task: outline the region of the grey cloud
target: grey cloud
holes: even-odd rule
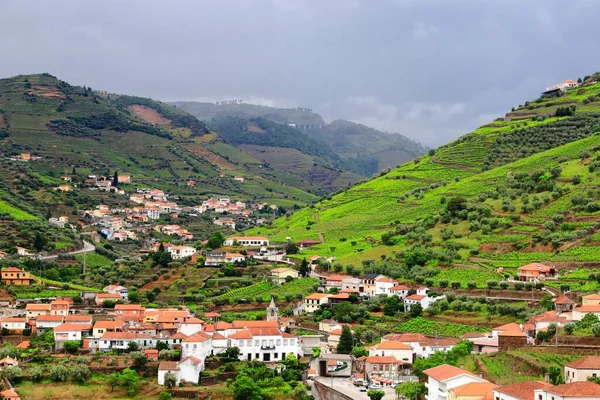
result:
[[[402,133],[431,146],[442,144],[507,111],[510,107],[535,97],[549,83],[594,72],[599,64],[594,35],[600,4],[594,1],[565,2],[561,0],[374,0],[201,0],[42,1],[8,0],[0,1],[0,77],[33,72],[49,72],[71,82],[105,90],[171,100],[239,98],[271,105],[310,107],[328,119],[345,118],[386,130]]]

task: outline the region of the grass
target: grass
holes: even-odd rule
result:
[[[100,267],[114,264],[113,261],[107,257],[97,253],[90,253],[88,254],[78,254],[75,256],[77,260],[83,264],[85,255],[86,267]]]
[[[427,319],[423,317],[417,317],[400,324],[396,327],[396,331],[401,332],[405,332],[420,333],[433,336],[438,335],[442,337],[459,337],[466,333],[479,331],[484,333],[487,329],[457,323],[445,322],[440,322]]]
[[[38,219],[37,217],[17,208],[14,207],[6,203],[7,202],[0,201],[0,214],[7,214],[11,215],[14,219],[19,220],[34,220]]]

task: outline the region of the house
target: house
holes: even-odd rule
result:
[[[341,328],[337,328],[330,331],[329,330],[329,334],[327,338],[327,343],[329,347],[335,349],[339,345],[340,337],[341,339],[342,330]]]
[[[278,328],[249,328],[239,331],[229,336],[231,346],[239,347],[240,351],[239,358],[244,361],[250,361],[257,360],[265,362],[280,361],[284,360],[289,354],[298,357],[301,355],[300,344],[297,337],[282,331]]]
[[[358,295],[360,288],[360,280],[361,279],[349,276],[347,277],[341,281],[341,291],[347,293],[357,293]]]
[[[472,382],[453,388],[448,391],[448,400],[494,400],[493,394],[493,390],[499,386],[493,383],[489,382]]]
[[[445,296],[434,297],[430,297],[426,294],[414,294],[405,297],[404,302],[405,312],[409,312],[412,306],[416,304],[420,304],[421,308],[424,310],[428,308],[432,304],[438,300],[445,298]]]
[[[336,289],[342,290],[342,281],[348,278],[350,278],[350,276],[337,274],[332,274],[334,275],[330,275],[325,278],[325,290]]]
[[[387,277],[379,277],[375,279],[375,295],[384,295],[389,296],[391,295],[390,290],[391,288],[395,287],[398,283],[392,279],[391,279]]]
[[[582,297],[582,305],[600,305],[600,294],[591,294]]]
[[[25,309],[26,313],[26,317],[29,319],[34,319],[41,315],[51,315],[50,311],[51,307],[50,304],[37,304],[31,303],[26,305]]]
[[[64,322],[64,317],[61,315],[39,315],[36,319],[36,331],[38,335],[42,333],[48,329],[53,329],[60,325]]]
[[[385,276],[378,274],[365,274],[360,278],[361,282],[361,287],[359,291],[361,295],[366,296],[374,296],[376,289],[375,283],[378,278],[382,278]]]
[[[287,282],[289,276],[290,280],[296,279],[300,276],[297,270],[290,268],[284,267],[282,268],[278,268],[271,270],[271,276],[272,282],[278,285],[281,285]]]
[[[564,374],[566,383],[586,381],[589,377],[596,378],[600,377],[600,356],[594,355],[596,356],[586,356],[573,361],[565,365],[565,369]]]
[[[469,339],[474,343],[473,353],[478,354],[483,354],[494,353],[499,350],[499,341],[498,337],[494,337],[490,338],[486,337],[482,337],[478,338]]]
[[[464,370],[447,364],[442,365],[424,370],[423,372],[428,378],[428,379],[425,385],[428,389],[428,394],[425,396],[427,400],[431,400],[448,399],[448,391],[468,383],[477,382],[487,382],[486,380]]]
[[[537,381],[525,381],[519,383],[498,387],[493,390],[493,395],[495,400],[540,400],[535,397],[535,390],[546,388],[551,386],[549,383]]]
[[[340,329],[341,329],[341,324],[331,319],[324,319],[320,321],[319,322],[319,331],[325,332],[329,332],[333,330]]]
[[[547,278],[553,277],[557,274],[557,270],[554,266],[550,266],[539,263],[531,263],[524,266],[518,268],[517,277],[519,281],[535,282],[542,281]]]
[[[110,285],[103,288],[103,291],[109,294],[117,294],[120,296],[121,300],[126,301],[128,300],[128,289],[122,286],[118,285]]]
[[[9,388],[0,392],[0,397],[4,400],[20,400],[20,397],[13,388]]]
[[[92,315],[86,314],[83,314],[79,315],[67,315],[65,318],[65,323],[80,324],[92,324]]]
[[[523,330],[523,326],[519,324],[513,323],[509,323],[504,325],[492,328],[492,337],[496,337],[498,336],[500,332],[516,331],[520,332]]]
[[[26,318],[14,317],[5,317],[0,320],[0,326],[2,329],[6,329],[12,334],[18,334],[23,332],[28,326]]]
[[[123,331],[125,325],[123,321],[119,320],[103,320],[99,321],[96,321],[93,327],[92,337],[96,339],[100,339],[107,332],[119,332]]]
[[[117,177],[117,182],[120,183],[130,183],[131,181],[131,176],[129,175],[120,175],[120,173]]]
[[[413,356],[413,348],[409,345],[395,340],[389,341],[384,341],[375,345],[366,347],[369,353],[369,356],[392,356],[403,364],[412,364]]]
[[[193,255],[197,253],[195,248],[191,246],[181,245],[183,246],[170,246],[165,249],[171,254],[173,260],[179,260],[184,258],[193,256]]]
[[[192,356],[200,360],[200,367],[202,371],[204,368],[204,363],[207,357],[211,355],[212,351],[212,337],[208,334],[204,332],[196,332],[196,333],[187,337],[182,340],[182,359]]]
[[[80,341],[83,339],[91,336],[92,327],[91,323],[80,324],[74,323],[68,323],[66,322],[54,328],[54,334],[55,346],[57,350],[62,349],[65,341]]]
[[[530,318],[528,322],[534,325],[536,332],[542,331],[547,329],[551,324],[555,324],[558,327],[563,327],[569,320],[564,316],[559,315],[554,311],[548,311],[538,315]]]
[[[399,297],[401,299],[403,299],[408,295],[409,287],[405,285],[399,284],[400,285],[395,285],[388,289],[388,296],[392,296],[395,295]]]
[[[147,356],[149,362],[150,361],[158,361],[159,355],[159,350],[157,349],[146,349],[143,351],[146,356]]]
[[[176,379],[175,387],[179,385],[181,380],[179,366],[177,361],[161,361],[158,368],[158,385],[165,385],[165,375],[168,373],[175,375]]]
[[[403,373],[401,371],[403,364],[402,360],[398,360],[393,356],[368,356],[365,360],[365,373],[373,380],[380,378],[394,379]]]
[[[235,229],[236,225],[236,223],[233,219],[225,218],[221,218],[219,219],[215,219],[214,218],[213,223],[217,225],[222,226],[228,227],[232,229]]]
[[[112,301],[116,302],[118,301],[122,301],[122,299],[120,295],[115,293],[116,294],[106,293],[98,293],[95,298],[95,301],[96,305],[103,305],[105,301]]]
[[[185,322],[181,323],[179,327],[179,332],[183,333],[184,335],[189,336],[202,331],[205,324],[205,322],[195,317],[189,317],[185,319]]]
[[[555,386],[551,386],[534,390],[534,398],[538,400],[600,400],[600,384],[583,380],[582,382],[577,382],[562,384]]]
[[[15,285],[31,285],[34,281],[34,280],[30,273],[26,272],[21,269],[14,267],[9,267],[2,270],[0,274],[3,281],[8,285],[14,284]]]
[[[306,249],[319,244],[321,243],[320,241],[312,240],[300,240],[297,242],[297,246],[301,249]]]
[[[118,304],[114,307],[116,319],[117,318],[127,321],[142,321],[145,313],[145,308],[138,304],[131,304],[127,305],[125,304]]]
[[[599,317],[600,317],[600,305],[596,305],[590,304],[588,305],[584,305],[577,307],[573,308],[572,319],[574,321],[578,321],[584,318],[585,314],[592,313]]]
[[[572,312],[574,307],[575,307],[576,303],[567,296],[563,294],[553,300],[555,307],[556,312],[559,314],[565,312]],[[598,296],[599,298],[599,305],[600,303],[600,296]],[[584,298],[586,297],[585,295]]]
[[[14,358],[8,356],[0,360],[0,368],[15,366],[18,366],[19,364],[18,360]]]
[[[235,237],[231,237],[226,239],[224,243],[225,246],[232,246],[236,244],[242,246],[269,246],[269,241],[267,238],[259,236],[239,236]]]
[[[555,95],[558,93],[562,92],[566,92],[568,89],[573,88],[578,86],[580,85],[576,82],[570,79],[566,79],[566,80],[560,83],[555,84],[548,86],[542,94],[542,96],[546,96]]]
[[[417,341],[418,345],[413,347],[413,352],[416,356],[420,357],[425,358],[432,356],[436,351],[444,352],[448,352],[458,343],[458,339],[455,338],[440,337],[436,338],[427,338]]]
[[[64,317],[68,315],[69,314],[70,306],[70,302],[65,300],[57,299],[50,303],[50,314],[53,315],[59,315]]]
[[[307,313],[313,313],[317,310],[323,305],[328,304],[328,294],[322,293],[314,293],[304,298],[304,311]]]

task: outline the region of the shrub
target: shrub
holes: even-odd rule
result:
[[[91,375],[90,371],[87,365],[79,364],[74,366],[71,370],[71,377],[75,382],[79,383],[83,383],[88,380]]]
[[[68,376],[68,371],[66,367],[62,365],[54,365],[49,368],[49,375],[51,380],[55,382],[63,382],[67,380]]]
[[[597,324],[592,325],[591,330],[592,330],[592,334],[596,337],[600,337],[600,323],[595,323]]]
[[[563,328],[565,333],[568,335],[571,335],[573,332],[575,328],[575,325],[572,323],[566,323]]]
[[[22,378],[22,372],[20,368],[16,366],[11,366],[3,369],[2,374],[13,384],[15,384],[20,382]]]
[[[163,391],[159,393],[159,400],[171,400],[172,398],[172,394],[168,392]]]

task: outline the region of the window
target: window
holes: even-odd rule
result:
[[[542,400],[542,396],[540,393],[538,396],[538,400]]]
[[[252,346],[252,340],[247,340],[247,346],[250,346],[248,347]]]
[[[259,346],[260,345],[260,341],[259,340],[255,340],[255,346]]]
[[[279,353],[274,353],[274,358],[277,359],[278,359],[279,355]]]
[[[277,339],[276,341],[276,345],[279,346],[281,345],[281,339]]]
[[[286,346],[288,345],[288,339],[283,339],[283,345]]]

